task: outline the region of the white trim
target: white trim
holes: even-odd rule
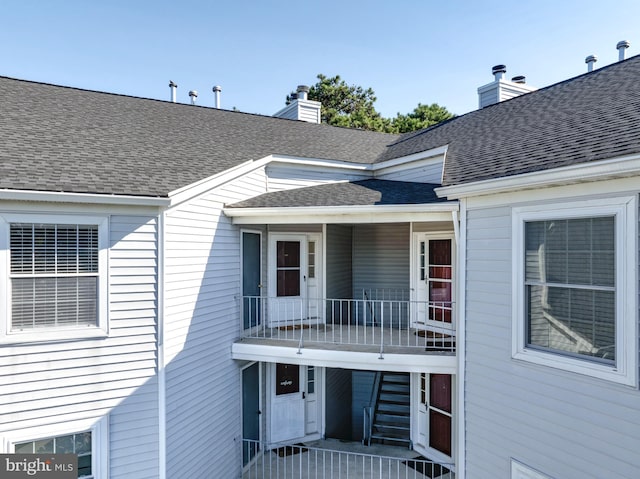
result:
[[[108,216],[100,215],[83,216],[85,215],[45,214],[22,214],[0,213],[0,289],[5,295],[4,319],[0,321],[0,344],[34,343],[76,339],[97,339],[109,337],[109,254],[110,248],[109,237],[110,229]],[[64,224],[98,225],[98,244],[99,248],[97,319],[96,326],[88,327],[66,327],[38,328],[22,331],[11,331],[11,310],[10,251],[10,226],[12,222],[29,223]]]
[[[14,453],[15,444],[85,432],[91,430],[92,446],[92,474],[95,479],[108,479],[109,473],[109,453],[110,449],[109,438],[109,415],[96,419],[89,419],[50,425],[27,428],[2,433],[0,442],[3,452],[9,454]]]
[[[152,206],[163,207],[169,205],[169,198],[126,195],[99,194],[79,193],[57,192],[10,189],[0,189],[0,200],[30,201],[45,202],[58,202],[71,203],[94,204],[123,205]]]
[[[241,335],[245,331],[244,324],[244,299],[242,299],[244,296],[243,286],[244,278],[243,276],[244,272],[244,233],[255,234],[259,235],[259,252],[260,256],[259,258],[260,280],[259,286],[260,292],[260,296],[262,296],[266,290],[264,287],[263,254],[263,233],[261,230],[241,228],[240,231],[240,268],[239,272],[240,282],[240,322],[239,326]],[[262,317],[260,325],[255,326],[256,329],[262,327],[262,323],[266,318]]]
[[[436,192],[439,197],[446,197],[450,199],[499,193],[558,185],[566,185],[572,182],[576,183],[617,178],[632,175],[637,175],[640,171],[640,153],[627,156],[540,171],[451,186],[436,188]]]
[[[451,221],[451,211],[457,211],[459,207],[457,202],[442,203],[401,205],[384,205],[312,207],[258,208],[224,208],[223,213],[232,219],[233,224],[309,224],[328,223],[332,224],[357,223],[393,223],[417,221],[415,222]]]
[[[166,479],[167,449],[167,432],[166,423],[167,419],[166,402],[166,371],[164,342],[165,322],[165,313],[164,309],[165,297],[165,218],[166,212],[162,212],[158,217],[157,247],[158,251],[158,265],[157,276],[158,294],[157,317],[158,326],[157,339],[158,357],[157,361],[158,367],[158,418],[159,422],[158,435],[158,457],[159,479]]]
[[[510,479],[552,479],[551,477],[533,469],[516,460],[511,457],[511,472]]]
[[[458,304],[455,310],[456,332],[456,393],[456,415],[454,419],[457,428],[455,461],[457,479],[464,479],[466,472],[466,442],[466,434],[465,420],[466,413],[465,392],[466,339],[466,284],[467,220],[467,199],[460,199],[460,222],[457,250],[457,264],[461,265],[458,270],[457,291]]]
[[[569,371],[636,387],[638,374],[637,325],[637,241],[638,205],[637,196],[624,196],[541,205],[533,205],[513,208],[512,221],[512,297],[512,355],[514,359]],[[616,217],[616,255],[615,259],[616,279],[616,357],[615,366],[605,365],[592,361],[526,347],[525,341],[526,337],[524,283],[524,221],[537,220],[564,219],[612,215]]]

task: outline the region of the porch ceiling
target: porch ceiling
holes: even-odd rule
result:
[[[244,338],[232,344],[232,358],[240,360],[307,365],[313,365],[321,367],[342,368],[377,371],[422,372],[428,371],[432,373],[449,374],[456,374],[456,355],[451,353],[415,350],[399,347],[387,347],[381,356],[378,346],[344,345],[329,345],[307,344],[299,349],[297,341],[288,342],[259,339]]]

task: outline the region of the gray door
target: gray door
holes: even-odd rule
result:
[[[256,363],[242,370],[242,418],[243,440],[243,465],[245,465],[255,456],[259,449],[258,445],[259,437],[260,404],[259,397],[259,364]]]
[[[261,258],[261,237],[260,233],[242,232],[242,285],[243,307],[243,325],[245,329],[260,325],[262,320],[261,313],[261,266],[260,262]]]

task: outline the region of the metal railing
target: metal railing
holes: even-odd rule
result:
[[[455,352],[455,336],[454,303],[401,300],[304,298],[243,296],[242,300],[243,312],[242,337],[295,341],[301,349],[306,342],[377,346],[382,354],[385,347],[397,346],[439,351]]]
[[[395,457],[325,449],[298,444],[269,448],[259,441],[243,440],[243,457],[251,459],[244,467],[242,479],[368,479],[372,478],[389,479],[453,478],[453,464],[441,463],[423,459]]]
[[[368,404],[363,407],[363,425],[362,444],[365,445],[370,446],[371,442],[371,438],[373,430],[374,412],[379,393],[381,377],[382,373],[378,370],[375,374],[374,380]]]

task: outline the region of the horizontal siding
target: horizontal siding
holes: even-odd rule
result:
[[[512,282],[511,207],[487,207],[480,209],[469,208],[467,220],[466,335],[466,455],[467,477],[509,477],[511,457],[552,477],[609,478],[637,478],[640,467],[637,451],[640,446],[640,393],[634,389],[581,375],[511,360]]]
[[[239,365],[232,360],[230,353],[231,344],[239,336],[240,252],[240,232],[222,212],[223,206],[265,192],[264,171],[257,171],[168,211],[165,218],[166,239],[165,255],[165,345],[167,396],[167,477],[199,477],[215,463],[216,477],[237,477],[241,463],[238,454],[237,442],[241,435],[239,398],[241,397]]]
[[[442,175],[443,161],[438,161],[428,164],[422,165],[417,167],[404,169],[390,173],[376,174],[376,179],[398,181],[441,184],[442,180]]]
[[[62,428],[66,422],[96,420],[109,413],[110,425],[110,478],[130,478],[130,470],[119,469],[119,463],[135,463],[137,478],[152,478],[158,476],[158,421],[156,368],[157,300],[157,220],[153,216],[117,215],[110,218],[109,280],[109,337],[104,339],[4,346],[0,359],[0,431],[10,439],[12,431],[58,424]],[[122,441],[140,438],[123,448]],[[126,433],[118,429],[121,424],[125,424]]]
[[[284,164],[273,164],[267,167],[268,189],[271,192],[311,186],[329,183],[334,183],[338,181],[355,181],[370,178],[370,174],[362,173],[346,172],[332,169]]]
[[[331,299],[348,298],[352,297],[352,227],[339,225],[327,225],[326,241],[327,245],[325,249],[327,253],[326,258],[326,277],[330,279],[326,281],[327,293],[327,298]]]

